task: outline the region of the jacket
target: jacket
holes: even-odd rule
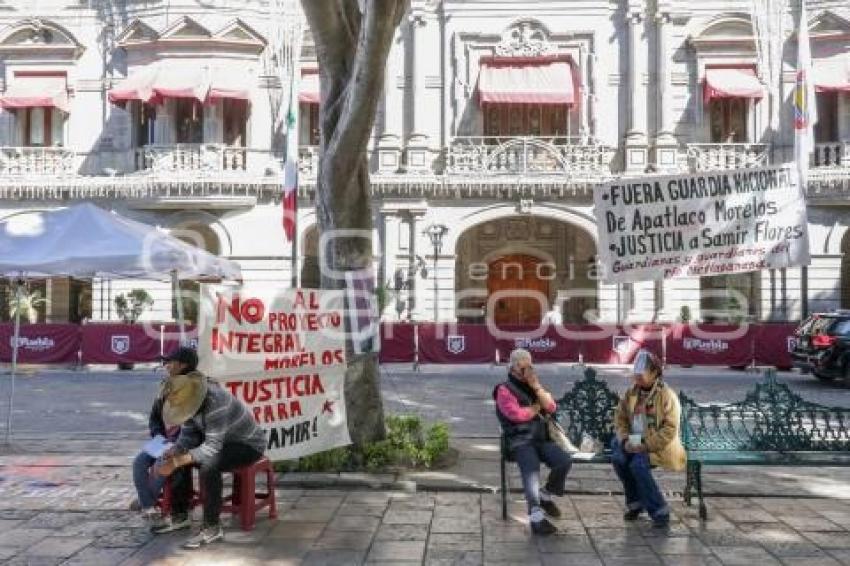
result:
[[[504,415],[497,407],[496,413],[508,444],[508,448],[512,453],[515,448],[523,445],[537,443],[547,442],[547,433],[546,424],[542,416],[538,414],[530,420],[525,422],[513,422]],[[499,388],[504,387],[515,396],[522,407],[528,407],[534,404],[535,400],[508,382],[504,382],[494,387],[493,396],[495,401]]]
[[[680,405],[676,393],[659,379],[650,391],[646,401],[647,411],[646,429],[644,431],[644,442],[650,457],[650,464],[672,471],[679,471],[685,469],[687,458],[686,453],[680,439]],[[629,388],[622,397],[618,405],[615,416],[615,425],[618,438],[623,440],[628,438],[633,414],[639,398],[638,385]]]

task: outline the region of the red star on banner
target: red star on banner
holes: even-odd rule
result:
[[[326,400],[323,406],[322,410],[322,414],[327,413],[325,412],[333,414],[333,406],[334,402],[330,400]]]

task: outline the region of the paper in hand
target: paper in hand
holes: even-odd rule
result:
[[[156,435],[143,446],[143,450],[149,455],[154,458],[160,458],[166,450],[174,444],[165,439],[162,435]]]

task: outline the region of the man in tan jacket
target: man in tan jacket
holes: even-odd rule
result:
[[[664,469],[678,471],[685,469],[686,454],[679,437],[680,405],[676,393],[662,381],[662,367],[657,357],[646,350],[641,350],[636,357],[633,373],[634,384],[627,390],[620,402],[615,415],[616,437],[612,439],[612,464],[624,487],[627,510],[623,518],[628,521],[636,520],[642,511],[647,511],[655,527],[662,528],[668,527],[670,510],[652,475],[651,468],[658,466]]]

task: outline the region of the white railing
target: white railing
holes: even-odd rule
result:
[[[815,145],[815,150],[812,156],[811,167],[835,167],[850,166],[850,143],[846,142],[828,142],[826,143],[819,143]]]
[[[761,167],[769,164],[769,146],[765,144],[731,143],[701,144],[687,144],[687,155],[689,168],[694,171],[737,169]]]
[[[447,150],[446,172],[459,175],[518,175],[529,176],[552,175],[566,175],[572,177],[598,177],[611,175],[611,163],[616,151],[613,147],[607,146],[576,138],[556,137],[474,137],[455,137]]]
[[[168,172],[233,171],[245,170],[247,162],[246,149],[241,147],[231,147],[220,144],[203,144],[148,145],[136,149],[134,162],[136,170],[152,170],[158,172]]]
[[[60,176],[73,175],[77,173],[77,159],[74,151],[59,147],[0,147],[0,176]]]

